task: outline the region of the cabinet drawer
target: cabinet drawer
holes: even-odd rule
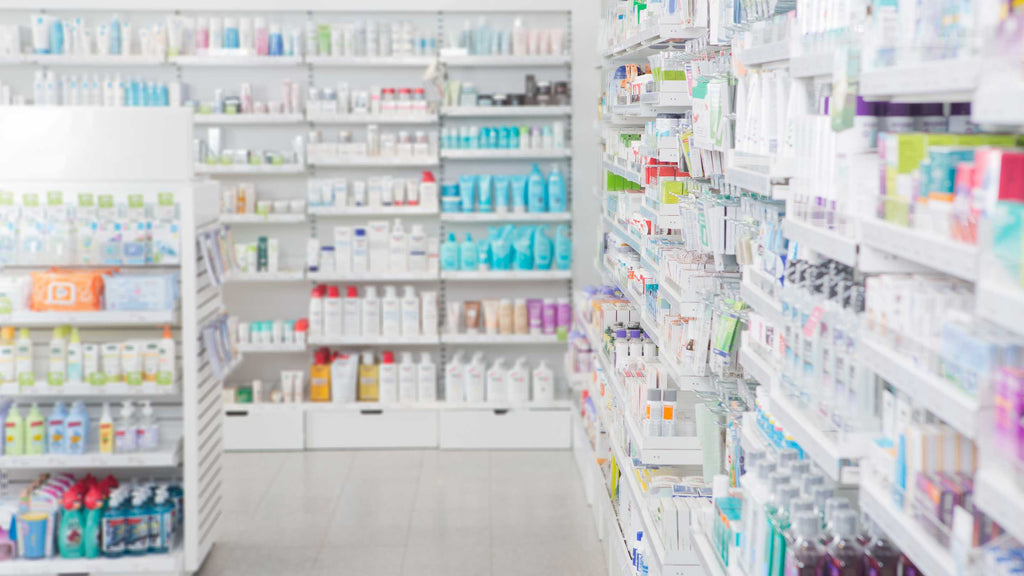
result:
[[[436,448],[438,444],[438,415],[436,410],[385,408],[381,409],[365,409],[313,410],[306,414],[306,449],[368,448]]]
[[[514,408],[505,410],[488,409],[472,410],[451,410],[442,412],[440,418],[440,447],[450,449],[568,449],[571,445],[571,413],[569,409],[538,409]]]
[[[301,405],[278,405],[266,406],[254,405],[246,408],[230,408],[225,410],[223,434],[225,451],[303,450],[304,446],[304,415]]]

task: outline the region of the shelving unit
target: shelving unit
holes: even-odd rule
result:
[[[305,120],[311,123],[319,124],[355,125],[362,124],[403,125],[436,125],[439,117],[435,114],[341,114],[307,113]]]
[[[305,272],[301,270],[289,270],[291,271],[269,272],[233,272],[224,278],[225,283],[262,283],[293,282],[305,280]]]
[[[0,323],[22,327],[53,327],[67,325],[71,325],[83,327],[108,327],[153,326],[176,325],[179,319],[179,310],[159,311],[143,311],[103,310],[101,311],[66,312],[46,312],[16,311],[6,315],[0,315]]]
[[[467,55],[447,55],[441,54],[440,62],[450,67],[516,67],[527,68],[569,66],[571,62],[571,56],[548,55],[542,56],[531,55],[525,56],[489,56]]]
[[[558,117],[571,115],[571,106],[523,106],[505,107],[483,106],[464,106],[462,107],[449,107],[441,109],[441,115],[445,117],[458,118],[494,118],[517,117]]]
[[[484,223],[507,222],[572,222],[572,212],[553,213],[549,212],[541,213],[534,212],[524,213],[451,213],[441,213],[442,222],[461,223]]]
[[[465,150],[458,149],[454,150],[441,149],[441,158],[447,160],[525,160],[562,159],[571,157],[571,149],[564,148],[562,149],[522,149],[518,150],[498,149],[491,150],[487,149]]]
[[[304,223],[307,216],[303,213],[272,213],[267,215],[257,214],[221,214],[219,218],[220,222],[227,224],[236,224],[243,225],[250,224],[254,225],[271,224],[291,224]]]
[[[197,125],[253,125],[300,124],[305,122],[303,115],[299,114],[196,114],[193,122]]]
[[[443,334],[441,338],[445,344],[462,345],[536,345],[547,346],[567,343],[566,339],[560,339],[555,335],[517,334]]]
[[[441,279],[449,281],[488,281],[495,280],[518,281],[565,280],[572,280],[572,270],[516,270],[502,271],[497,271],[441,271]]]
[[[306,173],[306,166],[294,164],[270,165],[216,165],[202,164],[195,167],[196,174],[219,175],[244,175],[251,176],[266,175],[270,176],[279,175],[297,175]]]
[[[182,550],[174,550],[167,554],[150,554],[143,556],[126,556],[119,558],[71,559],[57,558],[38,560],[11,560],[0,562],[0,576],[20,576],[85,573],[134,575],[143,574],[164,574],[181,573],[184,564]]]
[[[368,167],[433,167],[438,165],[436,156],[426,156],[422,157],[380,157],[342,158],[329,160],[324,159],[308,162],[311,167],[345,167],[349,168]]]

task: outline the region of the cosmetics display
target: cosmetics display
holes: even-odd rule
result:
[[[305,51],[308,56],[357,58],[362,57],[385,57],[426,56],[435,55],[437,48],[436,37],[422,30],[413,22],[392,21],[369,18],[346,23],[332,23],[328,24],[311,21],[306,24],[305,33]]]
[[[279,200],[259,199],[256,185],[252,182],[226,183],[221,183],[221,215],[256,215],[263,216],[293,214],[304,215],[306,210],[306,201],[301,199],[295,200]]]
[[[302,93],[302,86],[293,80],[287,79],[282,81],[279,96],[275,99],[271,99],[270,91],[266,90],[261,100],[254,97],[254,85],[246,81],[241,84],[234,95],[225,92],[223,88],[215,88],[212,100],[206,101],[192,100],[186,101],[185,105],[193,109],[197,115],[210,114],[242,115],[247,114],[302,114],[303,110]]]
[[[317,129],[309,133],[307,147],[308,161],[312,164],[330,164],[334,162],[357,162],[368,159],[392,160],[396,162],[413,159],[427,161],[436,157],[436,137],[424,130],[381,130],[377,124],[369,124],[361,141],[350,130],[339,130],[332,137]]]
[[[413,209],[424,207],[436,207],[438,202],[438,186],[431,171],[423,171],[421,178],[398,178],[391,176],[383,176],[360,179],[335,178],[329,179],[309,179],[308,184],[308,200],[310,208],[323,208],[343,210],[347,208],[368,209],[398,207],[406,207]]]
[[[256,242],[235,242],[233,246],[233,272],[244,274],[273,274],[280,271],[281,252],[279,239],[275,237],[259,236]]]
[[[567,226],[561,225],[556,228],[554,241],[548,234],[549,226],[521,226],[507,225],[500,227],[489,227],[487,238],[474,241],[471,233],[467,233],[463,242],[457,242],[455,234],[450,232],[448,239],[440,246],[440,267],[441,271],[510,270],[569,270],[572,263],[572,248]]]
[[[309,402],[343,404],[359,402],[377,402],[391,404],[409,404],[434,402],[437,398],[437,366],[430,352],[422,353],[383,351],[377,353],[370,351],[333,351],[322,347],[314,353],[313,362],[310,368]],[[301,392],[295,401],[285,398],[285,402],[303,402]]]
[[[194,155],[193,159],[197,165],[197,173],[204,165],[211,166],[221,165],[276,166],[305,166],[307,149],[306,143],[300,135],[293,138],[291,150],[260,150],[227,148],[224,144],[224,135],[221,128],[209,128],[206,132],[206,138],[197,138],[194,142]]]
[[[480,150],[487,149],[510,150],[551,150],[562,149],[566,147],[565,137],[566,129],[564,122],[553,122],[549,124],[486,126],[469,125],[442,129],[441,136],[441,150]]]
[[[235,326],[237,331],[236,343],[241,347],[248,345],[276,345],[305,344],[308,327],[308,320],[304,318],[296,320],[277,320],[243,321],[233,318],[231,324]]]
[[[447,213],[487,213],[566,212],[568,195],[565,178],[557,164],[553,165],[546,178],[538,165],[534,163],[533,170],[527,175],[460,175],[457,184],[445,184],[441,189],[441,211]]]
[[[455,80],[446,82],[443,89],[442,107],[507,107],[530,106],[568,106],[571,100],[568,82],[562,81],[552,82],[543,80],[538,81],[534,75],[528,73],[524,80],[524,89],[522,93],[498,93],[490,94],[480,93],[474,83]]]
[[[445,334],[530,335],[558,335],[559,339],[565,339],[571,326],[571,304],[568,298],[548,299],[532,298],[510,298],[478,301],[448,302],[445,320]]]
[[[332,338],[392,338],[397,340],[406,337],[436,336],[438,332],[438,295],[436,291],[424,291],[418,294],[413,286],[403,286],[401,297],[396,286],[384,286],[379,294],[376,286],[365,287],[361,292],[356,286],[348,286],[342,299],[340,287],[320,285],[312,290],[309,306],[309,338],[317,340],[328,340]]]
[[[367,89],[351,89],[348,83],[340,82],[334,88],[324,87],[310,87],[308,91],[307,112],[313,118],[329,118],[333,116],[361,115],[369,118],[378,117],[384,119],[390,117],[421,116],[426,117],[432,112],[430,103],[426,97],[425,89],[421,87],[384,87],[374,86]]]
[[[467,18],[461,30],[454,26],[442,55],[508,56],[525,56],[560,55],[564,53],[564,41],[565,31],[561,28],[544,29],[526,25],[522,18],[516,18],[511,28],[496,28],[489,24],[486,17],[481,16],[475,25]]]
[[[0,529],[0,565],[5,561],[22,560],[41,561],[53,558],[68,560],[81,559],[136,557],[167,554],[178,547],[184,519],[184,492],[181,479],[157,482],[151,479],[134,478],[117,480],[112,474],[101,480],[89,474],[78,478],[68,473],[52,474],[43,473],[15,494],[0,497],[0,514],[11,519],[10,525]]]
[[[298,57],[302,55],[305,42],[302,29],[297,26],[284,27],[280,22],[260,16],[227,14],[229,15],[214,14],[198,16],[168,16],[166,37],[167,51],[171,57],[184,55],[213,56]]]
[[[47,71],[36,70],[33,83],[33,104],[43,106],[96,106],[119,107],[156,107],[181,106],[184,86],[178,82],[162,82],[145,79],[141,77],[123,77],[119,74],[112,75],[106,74],[101,78],[99,74],[87,75],[58,75],[51,70]]]
[[[97,55],[106,56],[142,56],[154,58],[165,58],[167,45],[167,28],[161,23],[135,29],[130,21],[114,14],[107,22],[90,23],[80,15],[64,19],[39,12],[30,16],[31,50],[34,54],[46,55],[85,56]]]
[[[525,357],[516,358],[514,362],[506,358],[497,358],[488,366],[483,353],[476,352],[467,360],[463,352],[459,350],[444,368],[444,401],[450,403],[480,403],[485,402],[518,404],[552,402],[554,398],[554,379],[553,372],[544,361],[532,369]]]
[[[358,275],[419,273],[425,275],[438,273],[438,238],[426,234],[422,225],[413,223],[407,233],[401,220],[397,218],[393,224],[386,220],[369,221],[365,226],[334,226],[333,231],[333,242],[321,242],[315,238],[310,238],[307,243],[307,271],[328,274],[354,274]]]

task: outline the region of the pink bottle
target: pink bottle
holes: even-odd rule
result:
[[[196,51],[207,50],[209,47],[209,20],[206,18],[199,18],[197,21],[195,40],[195,47]]]
[[[258,56],[267,56],[269,49],[269,40],[267,24],[265,18],[255,18],[254,23],[254,29],[255,51]]]

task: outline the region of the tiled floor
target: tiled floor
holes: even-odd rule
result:
[[[344,575],[600,576],[608,573],[571,452],[447,451],[358,451],[239,454],[225,454],[224,522],[221,536],[199,576]]]

